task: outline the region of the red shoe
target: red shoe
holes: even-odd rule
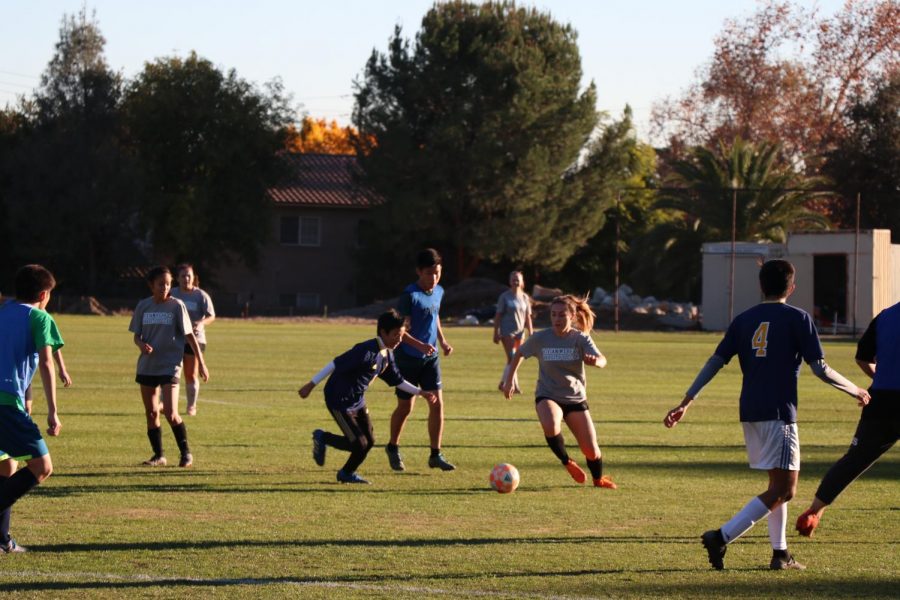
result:
[[[812,537],[813,533],[819,524],[819,515],[810,508],[799,516],[796,523],[796,530],[803,536],[808,537]]]
[[[617,485],[612,481],[610,477],[605,475],[600,478],[593,480],[593,485],[596,487],[611,489],[617,489]]]
[[[565,465],[566,470],[568,471],[571,476],[577,483],[582,484],[586,481],[586,476],[585,472],[581,469],[577,463],[570,459]]]

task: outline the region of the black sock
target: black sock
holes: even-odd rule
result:
[[[182,457],[190,452],[188,444],[186,428],[184,421],[176,425],[170,425]]]
[[[439,448],[431,448],[431,451],[430,456],[434,457],[440,455],[441,451]]]
[[[157,428],[148,429],[147,434],[150,442],[154,457],[159,457],[163,456],[161,427],[155,427]]]
[[[38,485],[38,480],[31,471],[27,467],[20,470],[15,474],[0,483],[0,511],[5,511],[15,503],[20,498]]]
[[[773,557],[783,558],[784,559],[788,559],[790,555],[787,549],[780,550],[778,549],[773,549]]]
[[[399,447],[397,444],[387,443],[386,448],[387,450],[393,453],[398,451]]]
[[[9,542],[10,538],[9,534],[11,510],[12,509],[8,508],[1,512],[0,513],[0,544],[5,544]],[[0,476],[0,487],[7,479],[8,477]]]
[[[565,448],[564,438],[561,433],[554,436],[545,438],[549,447],[564,465],[568,463],[569,457]]]
[[[603,467],[602,469],[602,457],[599,457],[595,460],[587,460],[587,464],[594,480],[600,479],[602,476]]]
[[[343,451],[352,451],[352,446],[348,438],[344,436],[340,436],[329,432],[324,432],[324,442],[326,446],[330,446]]]

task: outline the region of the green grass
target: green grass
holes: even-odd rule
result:
[[[445,451],[459,470],[445,474],[427,468],[426,406],[417,406],[402,440],[407,473],[392,473],[380,444],[359,471],[375,483],[371,487],[339,486],[333,478],[345,456],[330,449],[324,469],[310,459],[310,432],[318,427],[335,430],[318,391],[301,401],[295,390],[333,356],[372,334],[372,326],[220,320],[209,330],[211,382],[202,388],[199,417],[187,419],[195,466],[189,470],[137,466],[150,455],[138,388],[133,382],[136,356],[125,317],[61,317],[58,322],[68,343],[63,353],[76,385],[60,392],[62,435],[49,441],[56,471],[50,479],[13,508],[13,535],[33,552],[0,556],[0,595],[4,598],[237,598],[694,597],[886,598],[898,596],[900,459],[894,449],[847,491],[827,514],[814,540],[801,539],[792,530],[794,519],[810,500],[823,473],[846,450],[859,414],[854,401],[816,380],[805,367],[801,380],[800,428],[804,463],[798,495],[790,508],[790,546],[807,572],[768,572],[770,550],[764,522],[729,548],[724,573],[710,570],[698,534],[719,525],[765,487],[765,475],[747,468],[736,404],[740,378],[736,362],[721,372],[677,429],[667,430],[660,424],[714,348],[719,336],[707,334],[601,333],[595,337],[610,362],[606,370],[589,370],[589,399],[608,473],[620,484],[616,492],[575,485],[545,445],[530,395],[536,361],[527,361],[520,376],[527,393],[507,402],[495,391],[503,357],[486,328],[446,330],[457,352],[443,363],[446,404]],[[394,401],[390,388],[377,381],[368,397],[378,441],[385,442]],[[500,461],[517,465],[523,478],[518,492],[503,496],[487,489],[490,468]],[[826,343],[829,364],[861,383],[850,343]],[[167,426],[163,438],[170,459],[178,456]],[[46,408],[38,391],[35,418],[43,425]],[[566,432],[572,455],[581,459],[571,435]]]

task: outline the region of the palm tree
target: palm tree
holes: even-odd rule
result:
[[[735,228],[737,241],[785,242],[789,230],[828,229],[830,220],[809,208],[811,201],[829,194],[820,190],[825,180],[815,177],[805,177],[781,159],[781,145],[767,142],[756,145],[737,137],[730,145],[720,142],[717,152],[703,147],[694,148],[689,157],[673,163],[672,189],[661,196],[654,207],[666,215],[665,219],[645,236],[642,255],[635,270],[638,286],[642,279],[652,278],[654,291],[663,295],[689,290],[690,299],[699,299],[701,247],[704,242],[731,240],[732,202],[736,199]]]

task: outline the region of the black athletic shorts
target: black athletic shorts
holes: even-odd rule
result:
[[[436,352],[433,356],[421,358],[413,357],[399,350],[394,353],[395,361],[400,372],[406,381],[426,391],[436,391],[442,389],[440,362]],[[408,400],[414,396],[396,387],[395,394],[399,399]]]
[[[160,386],[173,384],[177,385],[179,382],[179,378],[173,376],[157,375],[145,375],[137,374],[135,380],[137,383],[143,386],[154,387],[160,387]]]
[[[562,410],[564,417],[571,413],[578,412],[584,412],[589,410],[589,407],[586,401],[582,401],[577,403],[561,403],[552,398],[546,397],[535,397],[535,405],[544,400],[556,403]]]
[[[193,350],[190,344],[185,344],[184,349],[184,354],[193,356],[194,354]],[[206,349],[206,343],[201,343],[199,344],[201,351],[205,353]]]

